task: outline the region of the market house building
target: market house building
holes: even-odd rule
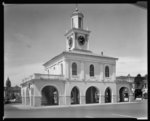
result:
[[[83,28],[83,21],[84,15],[77,9],[72,13],[71,20],[71,29],[65,34],[66,40],[66,51],[64,51],[50,60],[43,64],[48,74],[42,74],[36,73],[23,80],[21,85],[22,103],[26,105],[34,106],[57,105],[68,105],[77,104],[77,105],[93,103],[113,103],[126,101],[124,99],[126,96],[128,99],[127,101],[132,101],[132,92],[130,89],[128,84],[124,83],[116,83],[116,64],[117,58],[104,56],[103,53],[100,55],[93,53],[89,48],[89,39],[90,31]],[[124,98],[124,92],[127,94]]]

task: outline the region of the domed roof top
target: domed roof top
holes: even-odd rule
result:
[[[84,17],[83,13],[80,12],[76,6],[76,9],[75,10],[72,14],[72,16],[77,15],[82,15],[80,16]]]

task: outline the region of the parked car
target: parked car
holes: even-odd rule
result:
[[[16,102],[16,99],[11,99],[10,102],[12,103]]]

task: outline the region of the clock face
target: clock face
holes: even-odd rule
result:
[[[73,41],[71,37],[69,40],[69,48],[71,48],[73,44]]]
[[[84,45],[85,41],[85,40],[84,36],[79,36],[78,39],[78,41],[80,45]]]

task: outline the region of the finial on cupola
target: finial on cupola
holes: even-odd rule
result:
[[[74,10],[79,11],[78,8],[78,4],[76,4],[76,9]]]

